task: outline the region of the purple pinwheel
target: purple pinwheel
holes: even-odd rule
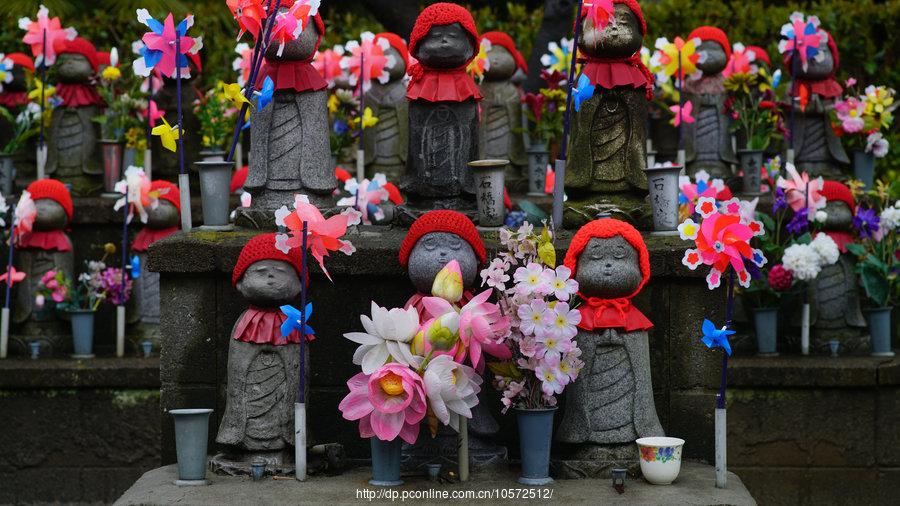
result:
[[[190,77],[188,54],[197,54],[202,47],[202,38],[186,36],[186,32],[194,23],[193,15],[189,15],[175,27],[173,16],[170,12],[163,23],[151,17],[146,9],[138,9],[137,14],[138,21],[150,28],[150,32],[145,33],[141,39],[144,45],[139,51],[142,57],[135,60],[133,64],[135,74],[146,77],[150,75],[150,71],[154,69],[166,77],[175,78],[177,74],[176,70],[180,67],[180,78],[185,79]],[[178,45],[180,51],[175,51]]]
[[[782,26],[781,33],[783,39],[779,42],[778,49],[781,54],[792,54],[796,51],[800,57],[802,68],[806,70],[810,58],[820,62],[824,57],[824,53],[819,49],[822,45],[827,43],[827,36],[823,30],[819,29],[820,21],[815,15],[807,18],[800,12],[794,12],[790,17],[790,22]]]

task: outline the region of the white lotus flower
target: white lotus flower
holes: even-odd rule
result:
[[[345,333],[343,337],[360,344],[353,356],[353,364],[361,365],[363,373],[370,375],[387,362],[389,358],[396,362],[415,367],[419,366],[422,359],[412,354],[409,344],[419,329],[419,317],[415,308],[401,309],[397,308],[388,310],[372,302],[371,310],[372,316],[361,315],[360,319],[366,332],[355,332]]]
[[[424,374],[424,380],[429,404],[436,417],[444,424],[450,426],[458,432],[461,417],[472,418],[471,408],[477,405],[479,401],[477,395],[481,389],[482,378],[471,367],[454,362],[449,355],[440,355],[429,362]]]

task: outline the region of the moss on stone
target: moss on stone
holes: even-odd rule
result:
[[[159,402],[160,394],[159,390],[114,390],[110,392],[112,399],[113,406],[119,409],[125,409],[134,407],[143,404]]]

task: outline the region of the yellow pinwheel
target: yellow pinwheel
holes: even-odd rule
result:
[[[154,127],[151,131],[152,135],[160,137],[163,147],[173,152],[177,152],[177,141],[179,138],[179,133],[178,124],[174,127],[168,124],[165,118],[161,117],[162,124]]]
[[[328,97],[327,105],[329,112],[333,114],[336,113],[340,104],[340,101],[336,94],[330,94],[329,99]]]
[[[656,43],[657,51],[651,61],[653,65],[660,67],[659,75],[664,79],[674,76],[676,80],[683,81],[685,76],[689,76],[698,72],[697,63],[700,57],[696,50],[701,40],[697,38],[685,40],[677,36],[672,43],[664,38],[658,39]]]
[[[244,103],[249,104],[249,100],[244,96],[243,91],[240,85],[236,83],[226,84],[224,82],[220,82],[221,91],[224,98],[230,101],[237,109],[241,109]]]
[[[56,90],[54,86],[50,85],[46,85],[38,79],[34,79],[35,88],[28,93],[29,100],[40,105],[43,88],[44,103],[44,107],[50,109],[49,99],[55,94]]]
[[[370,107],[366,107],[363,114],[362,118],[357,117],[353,118],[350,122],[353,129],[358,128],[361,120],[362,122],[362,128],[368,128],[373,126],[377,124],[379,120],[374,115]]]

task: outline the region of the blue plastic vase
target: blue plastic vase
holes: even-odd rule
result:
[[[200,485],[208,484],[206,479],[208,434],[208,421],[213,409],[177,409],[168,411],[174,418],[175,437],[178,468],[178,480],[174,483],[179,486]]]
[[[891,315],[892,307],[885,307],[883,308],[875,308],[866,310],[870,330],[872,356],[885,357],[892,357],[895,355],[891,348]]]
[[[90,310],[70,311],[73,340],[73,358],[91,358],[94,356],[92,351],[94,319],[95,312]]]
[[[399,436],[391,441],[383,441],[376,437],[370,438],[371,445],[372,475],[372,479],[368,481],[370,485],[382,487],[389,487],[401,485],[404,482],[400,479],[401,473],[401,460],[402,440]]]
[[[557,407],[538,409],[516,409],[518,423],[522,469],[518,482],[525,485],[542,486],[553,482],[549,475],[549,467],[553,421]]]
[[[855,178],[863,182],[864,186],[863,189],[866,190],[872,189],[874,181],[874,171],[875,159],[873,154],[862,151],[854,151],[853,164]]]

